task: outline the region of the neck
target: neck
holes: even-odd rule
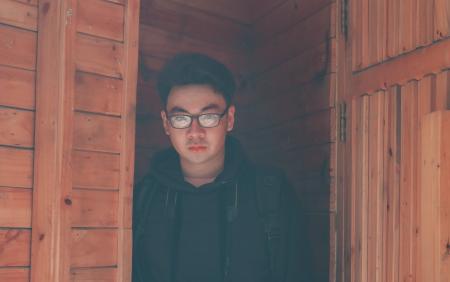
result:
[[[196,187],[209,183],[213,182],[217,176],[221,173],[224,167],[224,154],[220,154],[217,158],[212,160],[209,162],[201,163],[199,164],[187,162],[186,160],[181,159],[180,161],[183,174],[186,181],[190,183]]]

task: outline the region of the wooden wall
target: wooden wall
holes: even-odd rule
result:
[[[334,180],[334,172],[331,167],[335,140],[333,126],[335,111],[333,91],[335,78],[335,71],[331,51],[331,42],[335,36],[335,25],[332,21],[335,5],[332,1],[326,0],[314,1],[300,0],[298,1],[284,1],[256,20],[252,28],[252,44],[253,48],[250,65],[250,73],[247,87],[237,101],[240,107],[237,123],[237,132],[253,159],[267,163],[273,163],[284,168],[299,194],[304,206],[308,221],[307,229],[313,250],[313,265],[318,281],[329,281],[330,272],[329,265],[333,252],[330,252],[330,225],[334,216],[333,198],[330,188]]]
[[[0,3],[0,281],[16,282],[23,281],[131,281],[131,204],[134,136],[135,84],[137,73],[137,34],[139,2],[134,0],[94,0],[90,1],[76,0],[49,1],[45,0],[5,0]]]
[[[434,225],[436,221],[428,215],[445,208],[440,206],[439,201],[430,202],[429,193],[433,188],[422,180],[424,163],[420,160],[424,150],[433,151],[422,144],[424,118],[434,112],[449,110],[450,88],[450,37],[450,2],[417,0],[367,1],[351,1],[348,34],[340,33],[337,49],[337,59],[339,63],[337,84],[339,101],[346,103],[348,108],[347,139],[338,143],[339,214],[338,218],[337,281],[384,281],[388,282],[405,281],[443,281],[424,274],[423,270],[435,257],[428,255],[436,251],[440,253],[442,265],[446,259],[443,242],[438,244],[440,249],[436,250],[431,233],[439,233],[440,225]],[[434,231],[427,230],[430,226],[434,226]],[[435,268],[441,264],[436,262]]]
[[[18,1],[6,0],[1,3],[0,16],[0,155],[0,281],[28,281],[30,273],[31,229],[33,190],[33,160],[35,148],[34,140],[36,63],[37,41],[37,1]]]

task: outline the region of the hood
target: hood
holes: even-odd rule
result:
[[[150,172],[155,179],[163,185],[176,190],[196,193],[210,191],[225,183],[233,182],[244,167],[248,165],[248,161],[244,153],[243,147],[237,139],[231,136],[227,136],[225,147],[225,160],[224,169],[215,180],[214,182],[204,185],[200,187],[196,187],[184,180],[180,164],[179,156],[173,147],[168,148],[158,152],[152,157]]]

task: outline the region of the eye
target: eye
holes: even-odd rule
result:
[[[219,115],[217,114],[204,114],[200,116],[199,117],[199,122],[200,122],[202,126],[207,127],[215,126],[217,123],[219,119]]]
[[[189,116],[181,115],[178,115],[170,117],[171,124],[175,127],[180,128],[188,126],[190,123],[191,119]]]

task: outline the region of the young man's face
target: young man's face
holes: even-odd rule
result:
[[[226,134],[231,131],[234,125],[234,116],[235,110],[234,106],[230,106],[225,114],[220,120],[216,127],[208,128],[204,128],[199,125],[198,119],[194,118],[190,127],[182,129],[173,128],[168,120],[168,116],[179,115],[197,115],[209,113],[218,114],[222,114],[226,109],[226,102],[223,96],[215,92],[211,87],[204,85],[187,85],[173,88],[169,95],[166,107],[166,111],[161,111],[165,132],[169,137],[173,146],[178,153],[183,162],[188,165],[207,164],[223,159]]]

